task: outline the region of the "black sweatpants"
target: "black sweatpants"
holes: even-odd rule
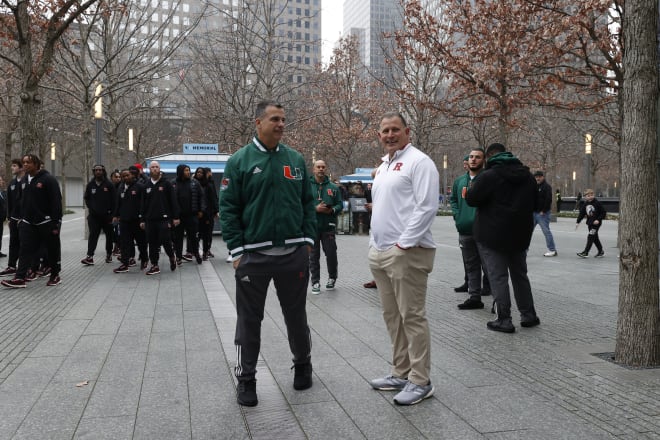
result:
[[[113,250],[114,232],[112,223],[110,218],[102,217],[93,214],[89,214],[87,220],[88,220],[89,230],[88,247],[87,256],[93,257],[101,231],[103,231],[105,236],[105,245],[106,255],[111,255]]]
[[[307,286],[309,279],[309,253],[306,246],[302,246],[289,255],[273,256],[256,253],[244,253],[235,272],[236,284],[236,301],[237,319],[235,341],[238,356],[235,374],[240,382],[255,379],[257,361],[260,349],[260,336],[267,291],[271,280],[273,280],[284,318],[291,352],[294,364],[304,364],[309,362],[311,357],[311,336],[307,321],[306,308]]]
[[[28,269],[33,267],[35,257],[38,253],[42,244],[46,244],[47,254],[47,262],[52,271],[50,277],[59,275],[61,268],[61,246],[59,225],[55,226],[51,222],[40,225],[32,225],[24,222],[20,222],[19,226],[20,246],[19,259],[17,271],[15,278],[25,279]]]
[[[198,237],[198,218],[195,216],[181,216],[179,225],[174,228],[174,246],[176,257],[181,260],[183,253],[183,247],[184,231],[187,238],[187,250],[194,255],[199,254]]]
[[[145,233],[139,226],[139,219],[126,221],[120,220],[119,227],[120,233],[119,233],[121,249],[121,260],[122,264],[128,265],[130,258],[135,257],[135,244],[137,244],[140,261],[147,261],[148,257]]]
[[[158,265],[161,244],[169,258],[174,257],[171,234],[171,223],[167,220],[157,220],[155,221],[147,221],[145,226],[149,252],[149,258],[152,265]]]

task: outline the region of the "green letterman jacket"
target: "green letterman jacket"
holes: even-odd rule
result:
[[[314,176],[310,176],[312,194],[315,199],[315,206],[323,202],[334,210],[331,214],[326,214],[316,213],[317,233],[326,232],[334,232],[336,229],[336,223],[337,215],[342,212],[343,207],[341,193],[338,187],[325,176],[324,180],[320,183],[317,182]]]
[[[315,206],[303,155],[283,144],[279,144],[274,150],[267,150],[255,137],[252,142],[231,156],[227,163],[221,184],[220,203],[220,219],[223,237],[234,260],[244,253],[268,249],[275,247],[294,247],[307,244],[313,246],[316,233]]]

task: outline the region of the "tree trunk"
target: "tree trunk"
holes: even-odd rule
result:
[[[656,50],[656,37],[658,10],[657,0],[626,0],[623,33],[625,39],[623,99],[624,105],[621,148],[620,263],[619,306],[615,360],[620,363],[633,366],[647,366],[660,365],[660,355],[658,283],[658,220],[657,203],[658,197],[656,167],[657,151],[657,135],[656,131],[658,87],[658,64]]]

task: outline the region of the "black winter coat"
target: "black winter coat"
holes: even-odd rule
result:
[[[529,169],[509,152],[503,152],[491,157],[486,164],[486,169],[473,180],[465,198],[468,204],[477,208],[473,229],[473,235],[476,241],[494,250],[507,253],[526,250],[529,246],[534,226],[533,214],[535,210],[537,184]]]

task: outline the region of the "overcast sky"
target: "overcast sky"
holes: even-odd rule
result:
[[[328,63],[331,56],[335,44],[338,39],[343,28],[342,26],[343,20],[343,0],[322,0],[322,38],[323,42],[322,47],[322,58],[324,63]]]

